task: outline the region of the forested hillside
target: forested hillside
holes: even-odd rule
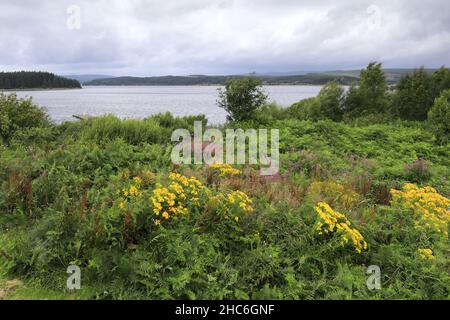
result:
[[[64,78],[65,77],[58,76],[52,73],[44,72],[33,72],[22,71],[18,72],[0,72],[0,89],[40,89],[63,88],[81,88],[81,84],[77,80]]]
[[[285,74],[281,75],[266,75],[258,74],[244,75],[214,76],[202,75],[180,76],[165,76],[143,77],[113,77],[107,78],[103,77],[90,81],[82,82],[87,85],[146,85],[150,86],[165,85],[224,85],[227,80],[234,78],[243,78],[250,76],[261,81],[263,85],[323,85],[331,81],[335,81],[342,85],[349,85],[360,82],[360,70],[349,70],[347,71],[336,71],[309,73],[296,75]],[[383,69],[388,84],[397,84],[403,76],[412,74],[417,70],[413,69]],[[438,70],[434,69],[424,69],[426,73],[431,74]]]
[[[150,77],[121,77],[105,79],[98,79],[84,83],[87,85],[146,85],[150,86],[159,85],[224,85],[227,80],[234,78],[244,78],[246,77],[241,75],[229,76],[216,76],[196,75],[194,76],[172,76]],[[341,75],[306,74],[308,75],[282,76],[265,76],[253,75],[252,77],[261,80],[264,85],[321,85],[334,80],[344,85],[349,85],[353,82],[359,79],[356,77]]]

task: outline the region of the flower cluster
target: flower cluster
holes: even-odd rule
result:
[[[143,183],[142,179],[137,176],[132,179],[132,183],[130,184],[125,188],[118,192],[123,198],[120,199],[119,204],[120,209],[124,209],[125,208],[127,203],[132,200],[136,198],[138,198],[142,196],[141,187]]]
[[[227,204],[225,208],[225,213],[237,222],[239,222],[240,217],[238,213],[242,212],[245,214],[253,212],[254,210],[252,206],[252,200],[244,193],[240,191],[235,191],[227,195]]]
[[[426,260],[434,260],[435,258],[435,256],[433,254],[433,250],[429,248],[425,249],[418,249],[418,253],[420,254],[421,259]]]
[[[213,164],[208,167],[208,168],[214,171],[217,171],[219,176],[221,177],[230,176],[235,176],[241,174],[241,171],[238,169],[232,167],[231,165],[227,164]]]
[[[227,195],[220,193],[212,197],[211,197],[210,201],[217,210],[217,212],[223,216],[228,220],[233,220],[238,223],[240,219],[244,214],[248,214],[254,211],[252,206],[253,202],[246,194],[240,191],[233,191]]]
[[[123,192],[126,197],[136,197],[141,195],[141,193],[138,188],[138,187],[133,185],[128,189],[124,189]]]
[[[230,205],[232,206],[236,205],[245,212],[248,213],[253,212],[252,201],[244,192],[239,191],[235,191],[231,193],[229,193],[227,198]]]
[[[318,215],[318,221],[316,225],[316,228],[319,234],[331,234],[336,232],[341,234],[341,243],[344,247],[347,243],[351,242],[357,253],[361,253],[362,251],[367,249],[367,244],[360,232],[356,229],[351,227],[351,223],[345,215],[333,210],[327,203],[319,202],[315,208],[315,210]]]
[[[122,191],[123,195],[127,198],[137,197],[142,195],[141,191],[139,190],[142,182],[139,177],[134,177],[133,180],[134,184],[133,184],[128,187],[123,189]]]
[[[160,219],[168,220],[179,215],[188,213],[188,206],[195,206],[199,205],[200,197],[203,193],[207,192],[207,190],[200,181],[193,177],[189,178],[177,173],[170,173],[169,178],[171,182],[168,187],[159,186],[153,190],[153,194],[150,199],[153,207],[153,212],[156,217],[155,224],[160,225],[161,221]]]
[[[420,229],[427,228],[431,228],[436,231],[441,233],[448,237],[448,225],[450,221],[450,199],[438,194],[434,188],[428,187],[421,188],[414,184],[405,184],[401,190],[391,190],[392,200],[391,205],[413,210],[418,216],[416,223],[416,227]]]

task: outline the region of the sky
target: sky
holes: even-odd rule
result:
[[[266,73],[273,72],[305,72],[360,69],[372,61],[381,61],[386,68],[438,67],[450,64],[450,0],[381,0],[377,1],[353,0],[115,0],[0,0],[0,71],[29,70],[42,70],[62,74],[93,74],[145,76],[165,75]]]

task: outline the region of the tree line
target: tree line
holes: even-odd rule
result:
[[[81,84],[77,80],[65,78],[52,73],[44,72],[33,72],[22,71],[18,72],[0,72],[0,89],[26,89],[69,88],[81,88]]]
[[[429,120],[431,125],[439,132],[439,136],[447,138],[450,133],[450,68],[443,67],[431,73],[421,67],[410,74],[406,74],[402,77],[397,85],[389,85],[381,63],[372,62],[360,72],[360,82],[355,82],[346,90],[336,81],[328,82],[321,90],[318,96],[300,101],[286,109],[282,109],[274,105],[267,104],[267,98],[260,80],[252,78],[230,80],[219,94],[218,104],[228,112],[228,120],[235,121],[266,121],[272,119],[282,120],[292,118],[315,121],[329,119],[335,121],[352,121],[364,119],[372,123],[377,122],[391,121],[396,119],[414,121],[422,121]]]

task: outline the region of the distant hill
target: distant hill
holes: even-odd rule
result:
[[[17,90],[24,89],[45,89],[68,88],[81,88],[81,84],[76,80],[58,76],[52,73],[45,72],[23,71],[17,72],[0,72],[0,89],[12,90],[17,89]]]
[[[85,85],[89,85],[96,86],[100,85],[129,86],[134,85],[138,86],[177,85],[223,85],[228,79],[249,76],[257,78],[262,80],[263,84],[268,85],[322,85],[330,81],[335,80],[344,85],[348,85],[359,81],[360,70],[349,70],[347,71],[332,71],[292,75],[288,73],[280,73],[239,75],[221,76],[196,75],[186,76],[166,76],[144,77],[116,77],[97,79],[90,81],[84,82]],[[398,82],[403,75],[414,72],[415,69],[384,69],[389,84],[394,84]],[[432,74],[437,69],[425,69]]]
[[[168,85],[223,85],[228,79],[235,78],[244,77],[243,75],[227,76],[215,76],[198,75],[194,76],[170,76],[148,77],[118,77],[114,78],[98,79],[84,83],[87,85],[113,85],[117,86],[124,85],[140,85],[145,86]],[[291,84],[306,85],[321,85],[332,80],[336,80],[345,85],[358,80],[358,78],[349,76],[313,74],[305,74],[307,75],[281,76],[267,76],[251,75],[251,76],[262,80],[264,84],[269,85]]]
[[[384,72],[386,76],[387,80],[388,83],[393,84],[397,83],[401,78],[404,75],[413,73],[416,69],[403,69],[397,68],[399,69],[383,69]],[[346,76],[359,78],[360,72],[360,70],[349,70],[345,71],[329,71],[321,73],[321,74],[325,75],[336,76]],[[438,70],[439,69],[425,69],[428,73],[432,74],[434,72]]]
[[[86,74],[83,74],[79,75],[65,75],[66,78],[68,78],[76,80],[83,84],[86,82],[87,82],[98,79],[113,78],[113,76],[109,75],[104,75]]]

